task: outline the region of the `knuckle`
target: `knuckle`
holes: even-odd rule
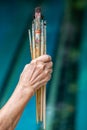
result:
[[[36,67],[37,66],[37,62],[35,60],[33,63],[32,61],[30,65],[33,67]]]
[[[51,60],[50,65],[53,66],[53,62]]]
[[[31,61],[30,66],[34,66],[35,64],[36,63],[32,62]]]
[[[34,59],[30,62],[32,63],[36,62],[36,59]]]
[[[35,59],[31,61],[32,66],[34,64],[36,64],[36,60]]]
[[[37,66],[38,69],[43,70],[44,69],[44,65],[41,63],[40,62]]]
[[[46,70],[44,71],[46,75],[48,74],[48,70]]]
[[[51,60],[51,56],[47,55],[47,59],[50,60]]]
[[[47,69],[43,72],[47,75],[48,73],[48,75],[52,73],[52,69]]]

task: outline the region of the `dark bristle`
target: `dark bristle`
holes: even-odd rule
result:
[[[41,7],[36,7],[35,10],[35,12],[39,13],[40,11],[41,13]]]

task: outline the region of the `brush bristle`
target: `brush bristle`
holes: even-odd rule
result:
[[[41,7],[36,7],[35,10],[35,12],[40,13],[41,11]]]

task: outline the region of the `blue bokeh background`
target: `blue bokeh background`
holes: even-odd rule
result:
[[[87,128],[86,119],[87,121],[87,104],[86,100],[87,96],[87,25],[86,27],[87,19],[87,10],[86,6],[85,1],[81,3],[79,0],[75,3],[67,0],[66,1],[62,0],[53,0],[55,1],[49,0],[31,0],[33,1],[25,0],[11,0],[7,1],[0,1],[0,107],[1,109],[10,97],[14,90],[18,82],[20,74],[22,71],[25,65],[31,61],[31,57],[30,53],[28,33],[28,29],[31,28],[31,24],[34,12],[35,7],[41,6],[44,17],[47,22],[47,54],[51,55],[54,63],[52,79],[50,81],[47,86],[47,130],[86,130]],[[30,129],[32,130],[41,129],[40,125],[36,125],[35,95],[29,102],[26,107],[18,124],[15,130],[26,130]],[[70,71],[69,78],[67,72],[66,75],[67,79],[62,76],[64,73],[68,71],[65,67],[66,63],[72,66],[73,62],[68,62],[72,59],[78,65],[77,69],[73,68],[73,71],[77,72],[74,74],[78,76],[74,82],[72,78],[72,83],[76,87],[72,87],[72,89],[69,89],[69,94],[67,89],[70,84],[71,80],[68,80],[71,75],[75,75]],[[69,57],[67,62],[66,59],[66,55]],[[59,84],[64,81],[64,84]],[[71,122],[67,121],[71,119]],[[75,38],[75,36],[78,37],[79,38]],[[62,107],[62,112],[60,111]],[[64,119],[63,116],[61,116],[64,115]],[[64,57],[65,54],[65,59]],[[69,65],[68,68],[69,70]]]

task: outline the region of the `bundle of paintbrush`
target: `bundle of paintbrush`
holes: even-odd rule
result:
[[[44,21],[41,13],[41,8],[39,7],[38,6],[35,10],[35,14],[34,18],[32,22],[32,36],[29,29],[29,31],[30,47],[32,59],[34,59],[44,54],[46,54],[46,21]],[[36,116],[37,122],[41,122],[39,121],[43,122],[43,127],[45,130],[46,126],[46,86],[42,86],[39,90],[36,91]]]

